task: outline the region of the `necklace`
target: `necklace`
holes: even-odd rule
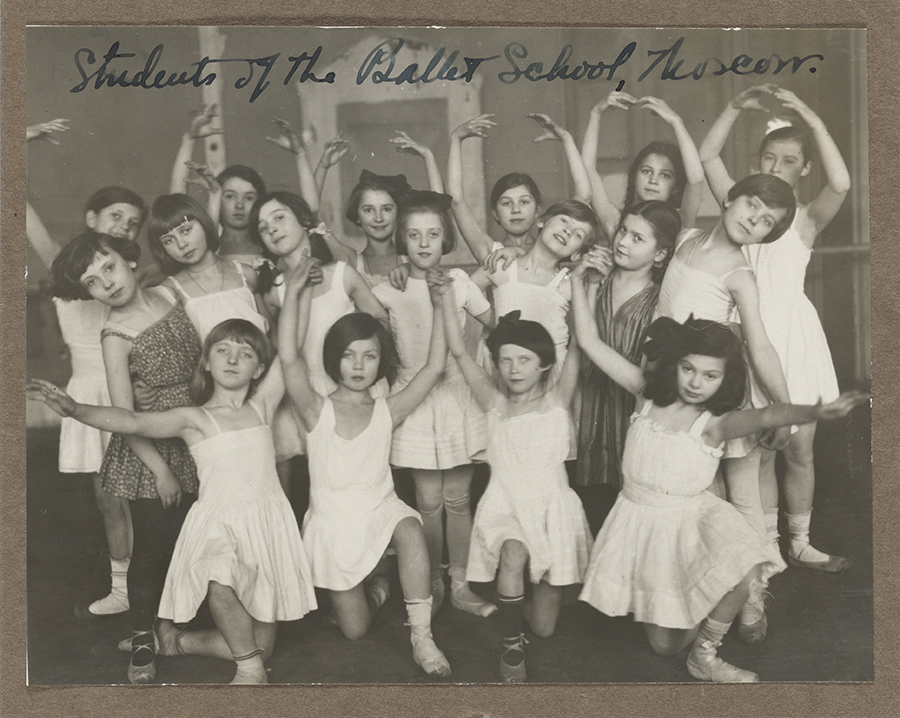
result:
[[[196,280],[193,274],[202,274],[205,270],[196,273],[186,270],[189,279],[202,291],[204,295],[207,295],[216,292],[207,289]],[[225,277],[225,272],[218,262],[213,266],[217,267],[221,277],[220,287],[218,292],[224,291]]]

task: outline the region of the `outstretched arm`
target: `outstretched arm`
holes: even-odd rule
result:
[[[186,189],[188,170],[186,163],[192,161],[195,140],[218,134],[223,134],[223,129],[211,126],[217,114],[216,104],[204,106],[193,112],[189,130],[184,134],[177,154],[170,181],[169,193],[184,193]],[[218,210],[213,220],[217,220]]]
[[[823,122],[815,112],[792,92],[779,88],[774,90],[775,97],[782,102],[784,106],[797,112],[808,126],[816,143],[825,173],[827,183],[817,197],[800,214],[799,230],[802,241],[808,248],[812,248],[816,238],[837,213],[850,189],[850,177],[849,172],[838,148]]]
[[[333,165],[338,163],[348,151],[350,146],[349,141],[339,136],[326,142],[324,146],[322,155],[315,169],[314,176],[317,193],[321,197],[328,171]]]
[[[586,204],[591,202],[591,180],[587,172],[584,162],[571,134],[545,114],[531,113],[526,116],[533,119],[544,129],[543,133],[534,139],[535,143],[551,140],[561,141],[574,184],[574,191],[573,198]]]
[[[432,151],[429,147],[415,141],[406,133],[401,131],[396,131],[397,137],[391,139],[390,142],[395,145],[397,151],[414,155],[422,158],[425,164],[430,190],[439,193],[444,193],[444,185],[442,177],[436,161]]]
[[[447,172],[447,183],[448,193],[453,197],[452,210],[461,234],[477,262],[481,263],[489,253],[493,244],[493,240],[478,223],[464,196],[462,164],[462,141],[471,137],[485,138],[490,129],[497,125],[492,119],[493,114],[483,114],[462,124],[451,132]]]
[[[585,133],[581,151],[583,162],[589,177],[591,189],[591,204],[598,217],[602,228],[611,243],[620,222],[620,210],[610,201],[600,174],[597,169],[598,146],[602,114],[610,108],[627,109],[637,102],[636,98],[625,92],[611,92],[607,97],[596,105],[591,111]]]
[[[670,125],[674,131],[684,167],[686,179],[686,184],[680,208],[683,227],[693,227],[695,223],[701,202],[705,180],[704,169],[696,146],[681,117],[663,100],[653,97],[644,97],[639,102],[639,106],[650,111]]]
[[[277,137],[265,137],[266,141],[293,154],[295,157],[299,180],[300,195],[307,203],[313,213],[318,213],[320,198],[318,188],[308,161],[307,154],[300,132],[294,129],[290,123],[273,115],[271,122],[276,125],[279,133]]]
[[[446,365],[447,349],[444,326],[444,315],[442,309],[443,297],[437,289],[432,289],[433,319],[432,332],[427,361],[406,387],[386,399],[391,415],[394,428],[403,422],[408,415],[418,407],[435,385],[443,373]]]
[[[44,264],[49,269],[54,258],[61,248],[52,238],[33,206],[26,199],[26,237]],[[26,142],[45,141],[53,145],[59,145],[59,141],[53,133],[69,131],[69,119],[59,118],[49,122],[33,125],[26,127]]]

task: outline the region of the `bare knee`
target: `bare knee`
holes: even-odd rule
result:
[[[693,632],[682,630],[668,629],[653,625],[645,624],[645,629],[651,648],[655,654],[662,656],[668,656],[675,655],[682,651],[691,639],[690,637]]]
[[[527,563],[528,557],[528,553],[524,544],[516,540],[505,540],[501,547],[500,554],[500,564],[511,570],[522,571]]]

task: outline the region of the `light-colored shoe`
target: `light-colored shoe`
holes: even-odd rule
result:
[[[750,590],[748,598],[740,613],[738,632],[739,638],[744,642],[750,644],[758,644],[766,639],[768,623],[765,608],[765,598],[770,595],[766,589],[766,584],[759,580],[753,580],[750,585]]]
[[[500,672],[501,683],[523,683],[527,681],[526,672],[524,646],[527,642],[523,634],[520,634],[517,640],[512,643],[507,643],[505,638],[503,652],[501,656],[499,673]]]
[[[127,677],[130,683],[135,684],[145,684],[152,683],[156,676],[155,654],[154,643],[153,642],[146,644],[140,644],[132,650],[132,656],[127,671]],[[136,656],[140,656],[144,660],[148,651],[151,659],[148,663],[141,665],[136,665],[134,661]],[[150,631],[141,631],[134,634],[133,638],[152,633]]]
[[[487,617],[496,613],[498,609],[495,605],[487,601],[471,590],[465,578],[465,571],[460,568],[450,568],[451,582],[451,605],[455,608],[480,617]]]
[[[732,665],[717,656],[716,650],[720,643],[716,643],[710,640],[695,641],[687,662],[687,669],[691,676],[698,680],[727,683],[758,682],[759,678],[757,674]]]

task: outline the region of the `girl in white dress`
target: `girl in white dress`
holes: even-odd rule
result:
[[[433,607],[435,613],[444,597],[444,580],[441,566],[444,544],[444,519],[445,515],[451,582],[451,602],[454,607],[481,616],[491,615],[497,609],[469,589],[465,576],[472,521],[469,499],[469,489],[474,468],[470,458],[484,449],[484,415],[475,404],[455,361],[449,358],[439,381],[424,401],[394,432],[390,461],[393,466],[410,467],[416,490],[416,506],[422,518],[431,564]],[[401,292],[386,281],[376,285],[372,291],[387,310],[401,365],[392,393],[403,390],[427,361],[431,332],[432,308],[426,278],[427,271],[440,265],[443,255],[452,251],[455,242],[449,212],[451,197],[433,192],[412,191],[402,198],[398,226],[398,251],[409,258],[409,275],[405,289]],[[488,301],[462,269],[452,269],[448,274],[456,290],[453,294],[459,322],[469,315],[484,325],[492,324],[493,314]]]
[[[287,388],[308,434],[311,487],[310,506],[303,523],[303,535],[316,586],[329,590],[338,626],[347,638],[356,639],[366,634],[375,613],[388,597],[388,582],[382,574],[371,575],[390,543],[397,549],[399,574],[410,625],[414,660],[429,676],[450,676],[450,665],[431,636],[430,565],[420,516],[398,498],[393,488],[389,464],[391,433],[422,402],[445,370],[446,352],[440,303],[437,299],[427,363],[403,390],[386,398],[374,398],[370,390],[378,380],[395,372],[396,358],[389,331],[368,314],[348,314],[337,321],[326,334],[323,349],[324,367],[338,388],[326,396],[314,390],[301,351],[313,293],[307,286],[308,257],[290,275],[279,325],[279,347]]]
[[[194,386],[200,406],[141,413],[81,405],[45,381],[29,384],[31,398],[42,400],[59,413],[97,427],[115,426],[116,432],[154,438],[181,437],[187,443],[200,475],[199,499],[188,514],[177,540],[160,602],[155,634],[160,655],[196,654],[236,661],[236,672],[232,683],[268,683],[264,663],[274,648],[277,621],[297,620],[316,607],[311,575],[294,516],[275,474],[273,443],[268,425],[285,389],[277,362],[266,375],[271,352],[264,334],[248,321],[234,318],[215,327],[207,337]],[[217,629],[186,632],[174,624],[189,622],[206,597]]]
[[[633,613],[635,621],[643,622],[652,648],[659,655],[674,655],[694,641],[686,663],[689,673],[699,680],[722,682],[756,682],[757,674],[730,665],[716,655],[716,650],[753,589],[764,586],[769,576],[783,569],[783,563],[773,545],[751,528],[733,506],[706,490],[712,484],[726,440],[769,428],[843,416],[867,397],[849,394],[828,405],[799,406],[783,404],[739,411],[746,389],[746,370],[740,342],[727,326],[707,320],[687,319],[683,325],[664,317],[649,328],[647,354],[657,362],[649,376],[601,341],[589,310],[583,285],[586,263],[575,270],[573,285],[576,332],[584,352],[610,377],[638,397],[638,408],[626,440],[623,462],[623,488],[594,545],[581,599],[612,617]]]
[[[732,126],[743,110],[766,110],[760,100],[771,96],[784,108],[799,115],[801,122],[769,132],[759,148],[759,172],[783,178],[797,193],[801,179],[811,172],[815,144],[828,182],[809,204],[799,204],[791,227],[774,243],[744,248],[745,256],[755,274],[760,298],[760,312],[765,329],[778,353],[792,402],[830,401],[839,395],[838,385],[827,341],[815,308],[804,293],[805,274],[816,238],[836,215],[850,189],[850,176],[839,150],[820,117],[792,92],[773,85],[753,87],[739,94],[726,107],[701,145],[701,155],[713,194],[721,201],[734,183],[719,156]],[[782,453],[785,459],[784,490],[790,544],[787,561],[792,565],[830,572],[843,572],[851,567],[849,559],[824,553],[810,545],[809,534],[815,483],[813,448],[816,426],[812,423],[799,426]],[[769,539],[778,542],[778,489],[773,451],[763,451],[760,473],[761,493]]]
[[[475,513],[466,578],[483,583],[497,578],[498,616],[503,644],[499,673],[504,683],[518,683],[526,681],[523,614],[534,634],[547,638],[554,633],[564,586],[582,582],[593,537],[580,501],[569,485],[564,463],[570,451],[569,406],[574,396],[578,373],[578,350],[571,347],[557,381],[548,380],[557,355],[550,333],[538,323],[521,319],[518,312],[502,317],[487,342],[500,376],[501,388],[496,388],[486,371],[467,354],[453,298],[454,283],[441,269],[429,272],[429,282],[444,291],[444,314],[449,347],[479,404],[487,412],[488,434],[487,460],[491,467],[491,479]],[[533,601],[525,605],[526,565]]]

